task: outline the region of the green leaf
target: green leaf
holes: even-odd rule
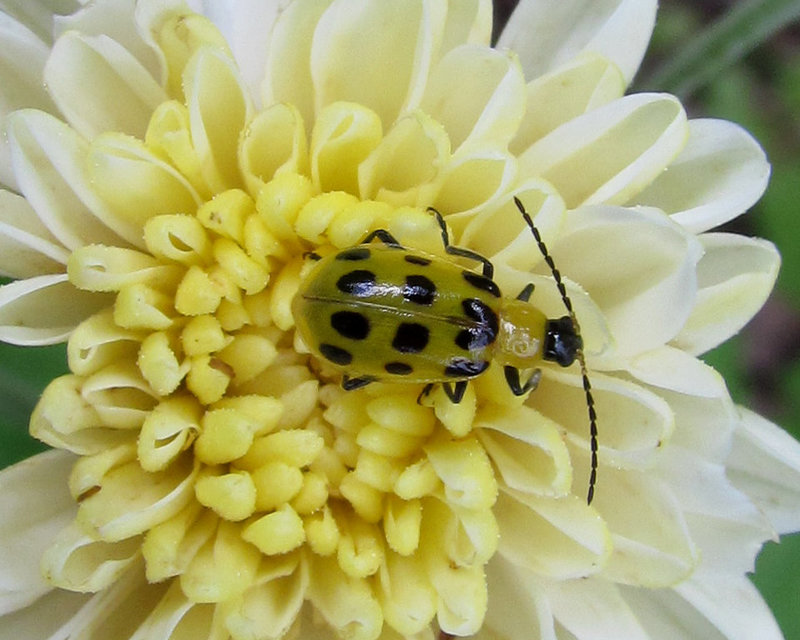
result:
[[[637,92],[646,89],[668,91],[684,99],[714,79],[719,73],[739,60],[779,30],[800,18],[800,0],[750,0],[742,3],[736,3],[730,11],[715,23],[692,38],[659,69],[637,87]]]

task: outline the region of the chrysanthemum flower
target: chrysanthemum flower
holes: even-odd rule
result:
[[[0,289],[0,338],[29,346],[68,340],[69,374],[50,383],[31,418],[31,434],[56,448],[2,472],[2,623],[19,638],[284,638],[422,639],[473,635],[480,638],[775,638],[781,634],[746,574],[764,540],[800,527],[800,447],[776,427],[732,402],[722,379],[697,356],[731,336],[762,306],[775,280],[779,259],[771,243],[707,230],[745,211],[761,195],[770,172],[762,150],[745,131],[725,121],[688,119],[676,98],[661,94],[623,95],[642,57],[654,21],[655,1],[619,0],[589,5],[575,1],[524,0],[493,49],[489,0],[323,0],[212,2],[97,0],[61,17],[20,1],[0,17],[4,135],[0,165],[0,269],[17,280]],[[525,203],[561,271],[580,323],[600,432],[599,476],[594,503],[586,505],[590,454],[587,409],[579,368],[543,365],[541,384],[526,399],[513,396],[496,366],[469,384],[463,402],[453,405],[440,388],[418,404],[421,384],[377,383],[345,393],[337,370],[313,357],[296,334],[291,301],[307,271],[307,255],[357,245],[370,230],[386,229],[406,246],[443,256],[442,238],[429,206],[444,215],[454,243],[489,257],[506,296],[535,283],[531,304],[555,318],[565,313],[552,277],[512,200]]]

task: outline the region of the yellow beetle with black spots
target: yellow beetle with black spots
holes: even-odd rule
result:
[[[596,471],[596,420],[577,322],[560,276],[530,218],[519,200],[514,201],[528,224],[552,272],[569,315],[551,320],[528,302],[534,286],[530,284],[514,298],[504,298],[493,278],[493,266],[488,259],[470,250],[451,246],[443,218],[433,210],[442,232],[442,240],[447,254],[481,262],[482,274],[467,270],[450,260],[403,247],[385,229],[372,232],[356,247],[345,249],[319,260],[300,286],[291,306],[298,333],[312,354],[343,371],[343,388],[353,390],[375,381],[426,383],[425,392],[439,382],[453,403],[461,402],[468,380],[482,374],[492,361],[503,366],[510,390],[520,396],[535,388],[541,375],[537,365],[544,360],[568,366],[579,358],[591,424],[592,466],[589,497],[591,501]],[[534,370],[525,383],[520,382],[520,369]]]

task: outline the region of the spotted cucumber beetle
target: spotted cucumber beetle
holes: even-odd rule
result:
[[[301,284],[291,306],[298,333],[311,353],[343,371],[343,389],[353,390],[379,380],[426,384],[421,397],[439,383],[453,403],[460,403],[469,380],[483,373],[492,361],[503,366],[506,381],[514,395],[523,395],[535,389],[542,375],[537,366],[541,361],[555,362],[566,368],[578,360],[589,414],[591,447],[591,469],[587,501],[592,502],[597,470],[597,430],[593,396],[584,359],[579,325],[560,275],[538,231],[519,199],[513,200],[530,229],[553,276],[568,314],[551,320],[528,302],[535,286],[529,284],[514,298],[504,298],[493,278],[494,266],[488,259],[472,251],[451,245],[445,221],[437,211],[431,209],[440,227],[445,252],[450,256],[476,261],[482,265],[481,274],[464,268],[447,259],[404,247],[387,231],[379,228],[366,236],[361,244],[324,257],[309,255],[319,261]],[[524,382],[520,370],[533,370]]]

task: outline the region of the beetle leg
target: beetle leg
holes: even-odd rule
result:
[[[516,299],[524,302],[528,302],[534,290],[534,283],[530,283],[524,287],[517,296]]]
[[[370,376],[366,376],[354,378],[344,375],[342,381],[342,388],[346,391],[352,391],[363,387],[375,381],[377,379]]]
[[[494,268],[493,264],[486,258],[477,253],[467,249],[456,247],[451,245],[445,221],[441,215],[436,209],[429,207],[428,210],[434,215],[441,230],[442,240],[446,253],[474,260],[481,263],[483,268],[482,275],[490,279],[493,279]]]
[[[422,404],[422,400],[427,397],[430,393],[434,386],[434,383],[429,383],[424,386],[417,399],[417,404]]]
[[[443,390],[453,404],[459,404],[462,400],[467,387],[467,380],[456,381],[454,386],[446,382],[442,383]]]
[[[361,244],[370,244],[376,237],[385,244],[393,247],[402,248],[402,246],[394,236],[384,229],[378,229],[371,232],[362,240]]]
[[[522,396],[530,391],[535,390],[539,383],[542,374],[540,369],[536,368],[524,385],[520,383],[519,369],[507,364],[504,368],[505,377],[509,387],[514,395],[518,396]]]
[[[321,256],[315,252],[311,251],[308,251],[303,254],[303,258],[309,259],[314,261],[318,261],[321,260]]]

